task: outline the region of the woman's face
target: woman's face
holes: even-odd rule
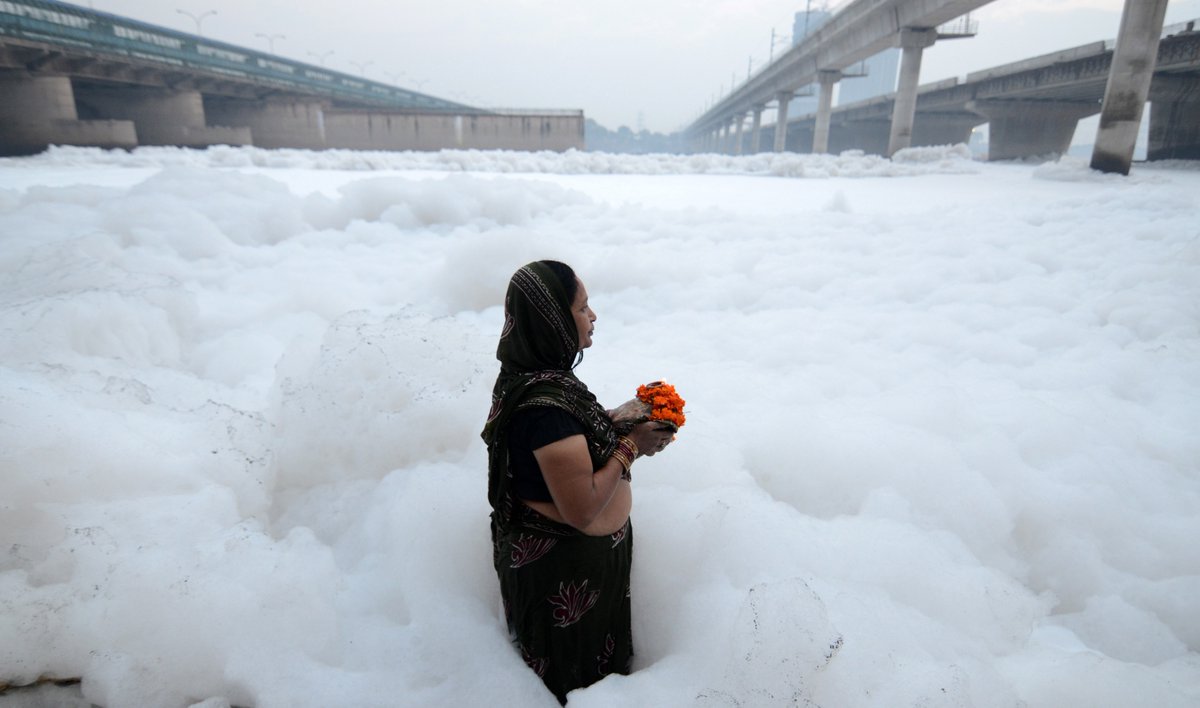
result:
[[[588,295],[583,283],[577,279],[577,292],[572,305],[572,311],[579,338],[579,350],[585,349],[592,345],[593,324],[597,318],[588,303]]]

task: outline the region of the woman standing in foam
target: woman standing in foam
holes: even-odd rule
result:
[[[674,432],[650,421],[634,426],[627,435],[619,435],[608,413],[572,371],[591,342],[596,318],[588,303],[587,292],[570,267],[555,261],[539,261],[522,267],[510,280],[505,303],[505,322],[496,354],[502,366],[493,391],[493,402],[483,434],[489,452],[489,496],[494,559],[509,630],[524,660],[563,704],[570,690],[594,683],[610,673],[629,673],[633,653],[629,589],[632,552],[630,467],[636,458],[663,450]]]

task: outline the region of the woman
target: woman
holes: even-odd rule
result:
[[[489,495],[494,559],[509,630],[525,661],[564,705],[567,691],[592,684],[610,673],[628,673],[632,656],[629,587],[632,549],[630,467],[635,458],[662,450],[673,434],[646,422],[619,436],[607,412],[572,371],[591,342],[596,314],[589,308],[587,292],[570,267],[555,261],[539,261],[520,268],[510,281],[505,302],[505,321],[497,352],[502,367],[493,391],[493,402],[483,434],[489,450]]]

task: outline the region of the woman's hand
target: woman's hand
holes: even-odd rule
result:
[[[662,423],[654,421],[647,421],[633,427],[628,436],[637,446],[639,451],[639,456],[651,456],[663,450],[674,438],[674,431],[668,427],[664,428]]]

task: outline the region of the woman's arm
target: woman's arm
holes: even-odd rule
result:
[[[593,470],[585,435],[572,435],[544,446],[533,451],[555,505],[564,522],[581,531],[586,530],[613,502],[623,468],[615,457],[610,457],[601,468]]]

